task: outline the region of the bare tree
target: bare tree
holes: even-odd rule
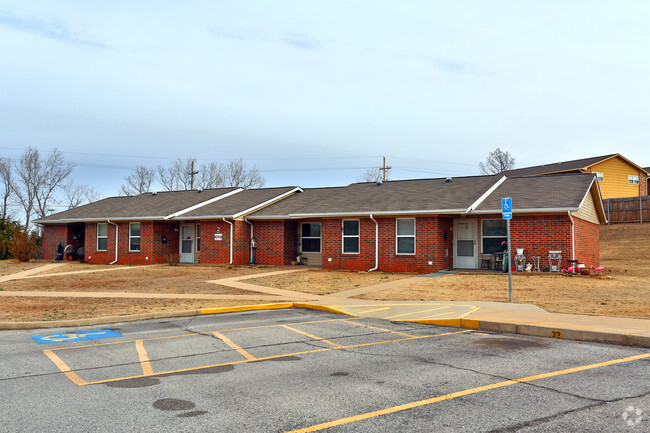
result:
[[[30,227],[31,216],[35,213],[38,217],[45,217],[48,208],[48,204],[53,198],[54,192],[61,187],[62,182],[68,177],[74,168],[73,164],[65,162],[62,153],[55,148],[45,160],[41,157],[38,149],[29,147],[21,156],[15,167],[18,180],[12,184],[12,189],[25,213],[25,230],[28,231]]]
[[[356,178],[358,182],[371,182],[376,183],[384,180],[384,173],[382,167],[372,167],[374,168],[369,168],[361,175]],[[389,178],[390,172],[390,168],[386,168],[386,180],[390,179]]]
[[[196,158],[187,158],[186,160],[180,159],[175,159],[170,167],[157,166],[157,170],[158,180],[164,188],[169,191],[182,190],[189,190],[191,187],[192,171],[193,163],[196,162]]]
[[[224,186],[238,187],[246,189],[251,188],[259,188],[265,186],[265,179],[260,173],[257,167],[247,168],[242,158],[239,159],[231,160],[225,165],[224,178]]]
[[[63,199],[60,203],[70,209],[78,207],[82,205],[96,201],[100,199],[101,195],[88,185],[82,184],[75,184],[74,182],[70,182],[62,186],[63,194]]]
[[[225,171],[224,164],[211,162],[211,163],[202,165],[199,170],[199,174],[195,183],[199,188],[206,189],[223,187],[225,183],[224,177]]]
[[[131,196],[150,191],[150,187],[155,177],[155,172],[153,169],[149,169],[141,165],[137,165],[132,174],[124,178],[124,183],[120,188],[118,194],[124,196]]]
[[[488,175],[501,173],[505,171],[510,170],[515,167],[515,159],[507,151],[503,151],[499,148],[498,148],[492,152],[490,152],[484,163],[480,161],[479,166],[482,173]]]
[[[3,220],[7,218],[8,214],[8,207],[9,199],[12,193],[12,168],[10,160],[7,158],[0,158],[0,193],[2,193],[2,198],[3,200],[1,217]]]

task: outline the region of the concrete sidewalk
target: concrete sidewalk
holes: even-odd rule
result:
[[[446,326],[463,327],[488,331],[645,347],[650,348],[650,320],[554,313],[548,312],[534,305],[524,304],[472,301],[382,301],[350,299],[354,296],[406,285],[421,277],[408,278],[350,290],[324,296],[286,290],[246,283],[245,280],[286,273],[307,271],[307,269],[293,269],[208,281],[208,282],[250,291],[251,295],[177,294],[164,293],[86,292],[73,292],[1,291],[0,297],[27,296],[106,298],[161,298],[221,300],[257,300],[277,303],[289,301],[287,305],[302,308],[322,308],[355,316]],[[124,317],[114,317],[43,323],[37,322],[24,323],[24,328],[82,326],[90,324],[111,323],[133,319]],[[36,278],[49,275],[42,272],[60,265],[56,264],[33,269],[17,274],[7,276],[6,280],[20,278]],[[14,322],[0,323],[0,329],[16,329],[21,326]],[[261,308],[249,305],[238,307],[238,311]],[[157,318],[155,314],[147,314],[146,319]],[[161,313],[159,317],[170,317],[170,313]],[[222,311],[235,311],[231,306]],[[187,315],[189,312],[179,312],[178,315]],[[220,309],[208,309],[213,313]],[[85,270],[78,273],[94,272]],[[197,310],[196,314],[205,314]]]

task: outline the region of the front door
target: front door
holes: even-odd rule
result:
[[[454,268],[473,269],[477,269],[476,233],[476,220],[470,219],[457,219],[454,223]]]
[[[180,263],[194,263],[194,225],[181,225],[180,230]]]

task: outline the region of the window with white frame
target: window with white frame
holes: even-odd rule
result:
[[[343,241],[342,239],[343,247],[343,254],[359,254],[359,242],[360,238],[359,225],[359,220],[343,220],[342,225]]]
[[[107,251],[107,223],[98,223],[97,226],[97,251]]]
[[[628,184],[634,184],[638,185],[639,183],[639,176],[637,175],[628,175]]]
[[[604,173],[600,172],[596,172],[596,176],[598,181],[601,182],[605,181],[604,180]]]
[[[507,224],[506,220],[500,219],[493,220],[482,220],[482,253],[487,254],[503,251],[505,246],[507,243]]]
[[[200,252],[201,248],[201,226],[202,225],[198,224],[196,226],[196,251],[199,252]]]
[[[129,251],[140,251],[140,247],[141,223],[130,223],[129,228]]]
[[[301,252],[306,253],[321,253],[321,223],[301,223]]]
[[[415,219],[396,219],[396,249],[397,254],[415,254]]]

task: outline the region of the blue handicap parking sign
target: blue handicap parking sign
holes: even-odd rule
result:
[[[30,337],[39,344],[43,344],[64,342],[79,341],[101,339],[105,338],[120,337],[123,335],[118,332],[110,330],[98,330],[96,331],[91,331],[76,333],[66,333],[35,336]]]
[[[512,219],[512,199],[509,197],[505,198],[502,198],[502,218],[505,219]]]

